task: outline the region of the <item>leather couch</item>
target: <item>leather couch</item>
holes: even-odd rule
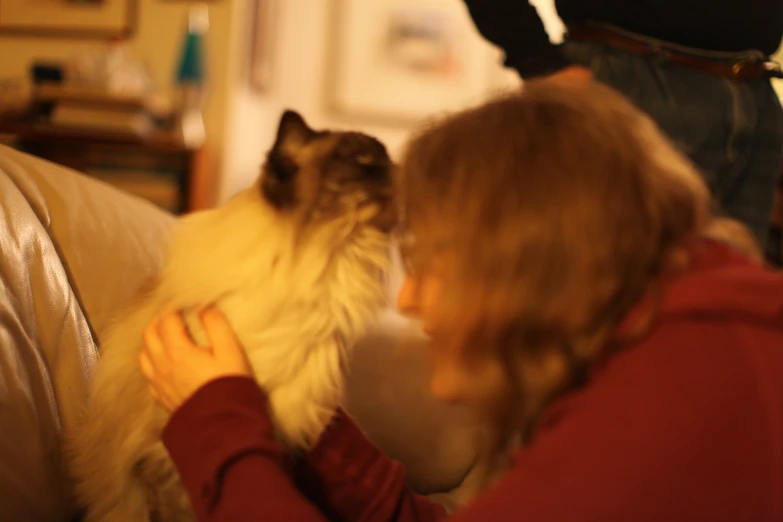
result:
[[[76,422],[100,353],[100,340],[109,318],[161,264],[163,248],[175,218],[141,200],[88,177],[0,145],[0,381],[0,522],[57,522],[73,520],[77,511],[71,497],[70,483],[60,451],[63,434]],[[468,475],[475,459],[478,429],[464,411],[436,403],[426,392],[426,360],[409,322],[389,308],[358,345],[350,374],[346,407],[376,444],[407,467],[410,483],[422,493],[453,493]],[[412,343],[400,341],[413,334]]]

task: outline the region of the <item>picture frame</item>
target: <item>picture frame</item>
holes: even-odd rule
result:
[[[274,71],[274,56],[279,5],[277,0],[252,0],[250,40],[249,65],[249,82],[252,89],[257,92],[262,93],[267,92],[271,87]]]
[[[478,34],[463,3],[457,0],[334,0],[328,50],[328,62],[325,94],[327,111],[342,118],[358,119],[375,124],[409,126],[436,114],[460,109],[483,100],[491,87],[492,67],[495,63],[493,50]]]
[[[138,14],[138,0],[0,0],[0,36],[10,36],[75,39],[90,39],[103,40],[113,38],[131,38],[136,31]]]

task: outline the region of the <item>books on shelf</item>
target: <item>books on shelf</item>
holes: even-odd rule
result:
[[[81,106],[62,103],[55,106],[50,117],[50,124],[57,126],[86,129],[97,129],[106,131],[139,135],[146,135],[156,129],[156,124],[150,115],[143,111]]]
[[[68,85],[48,84],[42,84],[35,87],[35,99],[40,102],[61,103],[85,105],[93,105],[132,109],[145,111],[159,118],[166,118],[171,112],[171,103],[160,97],[154,96],[125,95],[118,93],[112,93],[102,90],[91,88]]]
[[[139,135],[146,135],[160,127],[160,123],[170,116],[170,108],[167,103],[155,97],[123,95],[75,86],[44,84],[36,87],[34,96],[37,102],[51,107],[49,122],[53,126]]]
[[[166,129],[167,113],[152,101],[147,99],[53,85],[40,85],[35,88],[34,111],[25,119],[0,121],[0,140],[11,139],[14,146],[40,157],[77,170],[123,191],[144,199],[174,214],[187,212],[191,203],[191,180],[202,167],[201,150],[185,146],[178,134]]]

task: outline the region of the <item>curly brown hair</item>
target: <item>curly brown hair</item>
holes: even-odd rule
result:
[[[654,291],[654,283],[686,261],[683,246],[707,232],[714,220],[709,191],[695,167],[663,134],[653,121],[622,96],[602,84],[566,85],[549,80],[527,81],[522,92],[497,98],[485,104],[444,118],[425,128],[409,142],[399,169],[398,188],[406,228],[415,238],[415,246],[402,252],[411,269],[423,269],[437,250],[450,252],[438,317],[454,334],[453,341],[466,366],[490,359],[501,362],[505,376],[494,397],[482,405],[505,434],[528,427],[545,403],[564,390],[581,384],[592,362],[628,340],[617,339],[617,325],[633,305]],[[654,314],[649,314],[633,329],[637,334],[649,324]]]

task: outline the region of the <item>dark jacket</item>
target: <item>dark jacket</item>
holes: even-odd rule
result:
[[[774,0],[556,0],[557,13],[565,23],[589,21],[610,24],[626,30],[673,43],[705,50],[739,52],[754,49],[771,56],[783,40],[783,1]],[[527,0],[464,0],[477,28],[486,39],[498,46],[506,53],[506,65],[516,69],[523,78],[549,73],[567,66],[568,62],[557,45],[551,44],[536,10]]]

